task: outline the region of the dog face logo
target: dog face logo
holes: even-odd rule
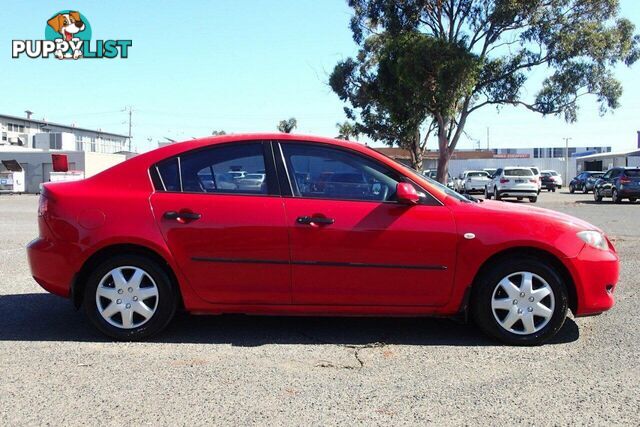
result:
[[[71,41],[75,36],[78,33],[85,30],[86,26],[81,17],[79,12],[75,11],[70,11],[67,13],[59,13],[47,21],[47,23],[55,32],[60,34],[66,42]]]

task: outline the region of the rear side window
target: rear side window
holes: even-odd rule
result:
[[[632,178],[636,178],[640,177],[640,169],[630,169],[625,171],[625,175]]]
[[[247,143],[245,144],[231,144],[188,153],[180,157],[180,166],[182,177],[183,192],[217,193],[268,194],[263,147],[261,143]]]
[[[532,176],[534,175],[531,169],[526,169],[522,168],[524,169],[505,169],[504,174],[506,176]]]
[[[157,165],[157,171],[163,188],[156,189],[174,192],[209,193],[252,194],[269,194],[270,189],[268,182],[264,159],[264,151],[262,143],[254,143],[230,144],[189,152],[162,162]]]
[[[158,164],[157,169],[161,182],[165,190],[174,192],[176,191],[180,191],[180,184],[179,175],[178,158],[172,158]]]

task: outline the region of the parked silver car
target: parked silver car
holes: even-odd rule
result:
[[[485,188],[485,196],[488,200],[495,196],[495,200],[500,200],[506,197],[515,198],[522,200],[526,197],[530,202],[535,203],[539,192],[538,181],[530,167],[506,167],[504,168],[499,168]]]
[[[486,186],[490,181],[491,179],[488,173],[484,171],[471,170],[469,171],[465,171],[460,174],[456,182],[456,191],[461,193],[484,192]]]

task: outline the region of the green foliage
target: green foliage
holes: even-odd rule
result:
[[[339,133],[338,133],[337,139],[351,140],[351,138],[358,140],[360,133],[356,124],[346,121],[342,123],[335,123]]]
[[[282,120],[278,123],[277,130],[284,133],[291,133],[297,126],[297,121],[295,118],[291,118],[287,120]]]
[[[618,0],[348,0],[354,12],[351,24],[354,40],[361,46],[357,56],[337,63],[329,80],[330,87],[348,105],[345,109],[348,119],[357,120],[359,130],[374,139],[408,148],[419,154],[432,130],[437,133],[441,159],[448,161],[463,131],[467,118],[473,111],[488,105],[516,105],[544,115],[561,115],[569,122],[577,121],[578,99],[586,95],[593,95],[602,113],[618,107],[622,89],[613,74],[613,68],[620,63],[631,65],[638,59],[640,36],[634,34],[635,28],[630,21],[619,16]],[[527,97],[523,89],[534,69],[544,76],[541,86],[533,97]]]

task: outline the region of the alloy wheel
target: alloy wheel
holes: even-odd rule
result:
[[[113,269],[103,276],[96,289],[96,305],[100,314],[105,321],[118,328],[125,329],[131,329],[136,328],[144,324],[152,318],[158,306],[159,293],[157,285],[151,276],[141,268],[132,266],[122,266]]]
[[[523,271],[510,274],[499,281],[492,294],[491,307],[495,320],[506,331],[519,335],[530,335],[538,332],[544,328],[552,318],[555,307],[555,300],[553,290],[547,281],[540,276],[531,272]]]

